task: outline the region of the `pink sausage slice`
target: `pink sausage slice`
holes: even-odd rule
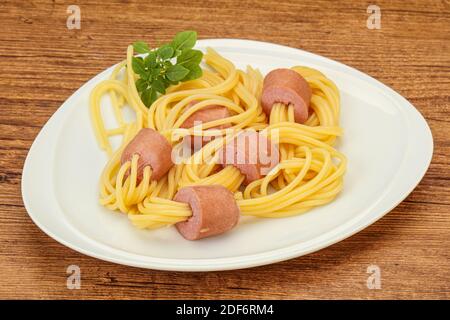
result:
[[[179,128],[187,128],[185,129],[191,128],[196,124],[200,122],[204,123],[228,117],[230,117],[230,113],[227,107],[216,105],[209,105],[197,111],[187,118],[182,124]],[[230,124],[224,124],[213,128],[218,129],[222,129],[226,128],[230,126]],[[188,108],[193,107],[199,101],[194,100],[189,103]]]
[[[279,150],[276,144],[272,143],[268,138],[258,133],[258,132],[249,130],[241,133],[230,142],[224,146],[223,150],[219,150],[219,163],[223,165],[234,165],[245,177],[244,184],[246,185],[267,175],[279,162]]]
[[[194,113],[185,120],[180,127],[188,129],[193,127],[200,122],[203,124],[208,122],[232,116],[226,107],[218,105],[210,105],[206,107],[201,109]],[[198,136],[190,136],[188,138],[192,148],[196,149],[203,146],[215,138],[212,136],[206,136],[202,137]],[[231,126],[230,124],[225,124],[210,128],[211,129],[223,129],[227,128]],[[188,108],[193,106],[199,101],[194,100],[189,103]]]
[[[186,221],[180,222],[175,225],[177,229],[183,237],[189,240],[197,240],[203,238],[221,234],[233,228],[239,221],[240,211],[232,193],[226,188],[220,185],[198,185],[196,186],[188,186],[180,189],[174,197],[175,201],[186,203],[190,205],[193,215]]]
[[[308,113],[312,92],[310,87],[306,80],[298,73],[290,69],[281,68],[273,70],[267,74],[264,80],[261,101],[262,107],[265,113],[269,116],[274,103],[282,103],[286,105],[292,104],[294,107],[294,111],[295,121],[298,123],[304,123],[308,118]]]
[[[123,164],[127,161],[131,161],[134,154],[139,154],[138,165],[138,184],[141,180],[143,175],[143,171],[146,166],[150,166],[152,170],[151,180],[159,180],[166,174],[173,165],[172,158],[171,160],[172,147],[165,137],[156,131],[150,128],[143,128],[138,133],[128,144],[123,151],[121,158],[121,164]]]

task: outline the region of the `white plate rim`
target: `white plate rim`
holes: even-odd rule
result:
[[[315,244],[307,246],[308,242],[255,254],[233,257],[213,259],[177,259],[145,257],[130,253],[116,257],[109,254],[90,250],[66,240],[64,237],[54,232],[39,220],[39,214],[33,211],[33,204],[29,200],[27,187],[32,179],[32,162],[37,152],[37,147],[49,129],[50,120],[62,116],[69,107],[67,102],[80,96],[83,88],[112,68],[109,68],[91,79],[81,87],[63,103],[39,133],[32,145],[25,161],[22,177],[22,196],[25,207],[32,221],[49,236],[64,245],[83,254],[107,261],[130,266],[162,270],[185,271],[214,271],[247,268],[286,260],[314,252],[334,244],[347,238],[367,227],[382,217],[404,200],[413,190],[423,177],[427,170],[431,161],[433,152],[433,141],[430,128],[423,117],[412,104],[395,91],[372,77],[353,68],[331,59],[298,49],[271,43],[251,40],[235,39],[207,39],[198,41],[198,45],[205,46],[237,47],[252,50],[264,50],[268,51],[307,55],[357,77],[369,83],[379,90],[389,95],[400,106],[408,121],[408,125],[414,128],[415,139],[409,139],[407,151],[412,155],[407,159],[409,168],[415,172],[414,176],[400,176],[406,180],[395,195],[385,194],[383,203],[376,203],[365,211],[365,215],[360,214],[342,225],[314,239]],[[415,144],[419,143],[421,152],[417,153],[411,145],[411,140],[414,140]],[[399,180],[398,174],[395,180]],[[396,200],[388,200],[392,197]],[[120,253],[124,251],[116,250]]]

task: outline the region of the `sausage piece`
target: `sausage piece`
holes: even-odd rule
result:
[[[195,112],[186,119],[179,128],[187,128],[185,129],[192,128],[196,124],[200,122],[204,123],[228,117],[230,117],[230,113],[227,107],[219,105],[209,105]],[[212,128],[217,129],[222,129],[226,128],[230,126],[230,124],[224,124]],[[189,103],[188,108],[190,108],[199,102],[196,100],[194,100]]]
[[[175,225],[177,229],[183,237],[189,240],[195,240],[221,234],[233,228],[239,221],[240,211],[232,193],[228,189],[221,185],[199,185],[195,186],[189,186],[181,188],[174,197],[175,201],[186,203],[190,205],[193,215],[186,221],[180,222]]]
[[[141,180],[143,175],[143,171],[146,166],[150,166],[152,170],[151,180],[159,180],[166,174],[173,165],[172,158],[171,160],[172,147],[165,137],[156,131],[150,128],[143,128],[138,133],[128,144],[123,151],[121,158],[121,164],[123,164],[127,161],[131,161],[134,154],[139,154],[138,165],[138,173],[137,178],[138,184]]]
[[[241,133],[230,142],[225,145],[219,152],[219,163],[223,165],[234,165],[245,177],[244,184],[246,185],[268,174],[270,170],[274,168],[279,162],[279,150],[276,144],[272,143],[269,138],[255,131],[249,130]]]
[[[200,122],[203,124],[212,121],[225,118],[231,116],[229,111],[226,107],[218,105],[210,105],[197,111],[191,115],[181,124],[180,128],[184,128],[188,129],[193,127]],[[215,138],[212,136],[189,136],[187,143],[190,143],[192,148],[195,150],[203,146]],[[232,126],[229,123],[210,128],[211,129],[224,129]],[[188,108],[190,108],[199,102],[196,100],[194,100],[189,103]]]
[[[306,80],[298,73],[290,69],[281,68],[270,71],[264,79],[263,88],[261,99],[262,108],[267,115],[269,115],[272,108],[275,103],[282,103],[286,105],[293,104],[295,120],[298,123],[304,123],[308,118],[308,113],[312,92],[310,87]]]

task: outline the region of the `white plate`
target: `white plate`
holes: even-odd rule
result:
[[[209,45],[242,68],[249,64],[265,73],[274,68],[304,65],[319,69],[337,84],[341,92],[341,123],[346,133],[337,146],[348,158],[348,170],[345,176],[345,189],[332,203],[291,218],[277,219],[243,218],[237,227],[223,236],[192,242],[183,239],[173,227],[153,231],[139,230],[133,227],[125,215],[109,211],[98,204],[98,182],[100,173],[107,159],[97,146],[89,118],[88,101],[90,90],[112,72],[112,67],[97,75],[72,95],[51,118],[38,135],[31,148],[25,163],[22,182],[22,193],[25,206],[31,218],[48,235],[66,246],[93,257],[126,265],[165,270],[198,271],[236,269],[272,263],[300,256],[326,247],[354,234],[376,221],[402,201],[414,188],[426,172],[432,157],[433,143],[430,129],[421,114],[403,97],[378,81],[352,68],[326,58],[300,50],[274,44],[244,40],[216,39],[199,41],[197,47],[204,50]]]

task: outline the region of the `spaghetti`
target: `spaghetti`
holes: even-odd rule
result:
[[[207,49],[204,60],[208,68],[204,70],[201,78],[172,86],[148,108],[142,103],[135,85],[136,76],[130,66],[133,55],[133,47],[129,45],[126,60],[116,66],[109,79],[100,83],[93,89],[90,99],[90,110],[93,127],[100,147],[108,153],[109,159],[100,177],[100,204],[110,209],[126,213],[135,227],[152,229],[170,225],[187,220],[193,214],[188,204],[172,200],[181,187],[196,185],[222,185],[233,193],[242,215],[270,218],[288,217],[331,202],[343,188],[343,179],[347,162],[345,156],[333,147],[337,137],[342,135],[342,129],[339,125],[340,102],[339,91],[333,82],[317,70],[306,67],[295,67],[291,68],[306,80],[312,91],[309,116],[304,125],[294,121],[294,106],[280,103],[274,104],[269,116],[264,113],[260,102],[263,85],[263,77],[259,71],[249,67],[244,71],[236,69],[233,63],[221,56],[211,48]],[[160,181],[152,180],[152,169],[146,166],[141,179],[137,179],[138,154],[134,155],[131,160],[121,164],[120,158],[125,147],[142,128],[154,129],[166,138],[175,150],[183,145],[183,137],[192,136],[202,137],[214,135],[215,139],[201,147],[198,151],[176,163]],[[232,166],[222,167],[218,162],[218,152],[234,135],[228,132],[238,132],[247,129],[255,130],[279,143],[280,161],[267,175],[244,186],[244,177],[239,170]],[[189,116],[211,105],[225,106],[229,111],[229,117],[204,123],[201,131],[196,127],[185,129],[180,127]],[[109,94],[112,110],[117,122],[117,128],[107,129],[102,116],[101,97]],[[126,122],[122,112],[125,106],[131,107],[135,114],[135,121]],[[121,145],[114,151],[110,141],[111,136],[122,136]],[[227,124],[227,129],[216,129]]]

